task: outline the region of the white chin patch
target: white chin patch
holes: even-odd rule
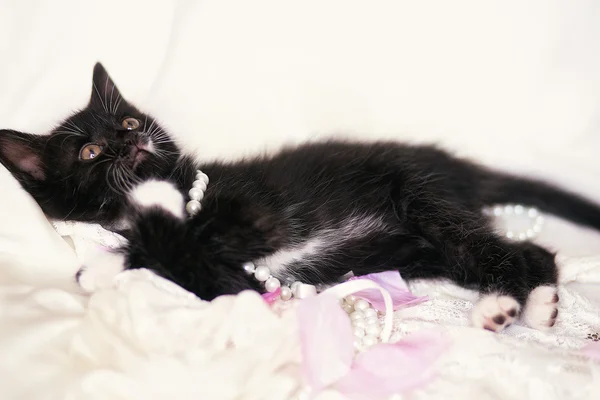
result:
[[[170,213],[180,219],[184,219],[185,211],[184,197],[170,181],[148,180],[134,187],[129,194],[130,201],[134,204],[141,208],[158,207]]]
[[[146,145],[146,151],[153,154],[155,153],[155,147],[153,142],[150,138],[148,142]]]

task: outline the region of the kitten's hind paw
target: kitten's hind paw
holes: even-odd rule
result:
[[[557,309],[559,299],[556,287],[552,286],[544,285],[543,286],[539,286],[532,290],[528,297],[522,318],[527,325],[535,329],[542,330],[546,330],[553,326],[554,326],[558,313],[558,307]]]
[[[472,322],[475,327],[482,328],[495,332],[499,332],[512,323],[518,315],[520,309],[520,305],[513,297],[496,294],[485,294],[474,307],[472,311]]]
[[[184,197],[179,191],[173,183],[167,181],[155,180],[148,180],[134,187],[129,193],[129,197],[132,204],[142,208],[158,207],[170,213],[179,219],[183,219],[185,215],[185,210]]]

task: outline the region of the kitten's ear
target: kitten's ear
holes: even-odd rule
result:
[[[44,136],[34,135],[19,132],[10,130],[0,130],[0,162],[22,183],[30,183],[33,181],[42,181],[46,178],[42,159],[42,155],[48,138]]]
[[[106,71],[106,69],[99,62],[94,66],[92,91],[89,105],[92,107],[100,108],[107,112],[113,113],[117,112],[119,105],[124,101],[117,87]]]

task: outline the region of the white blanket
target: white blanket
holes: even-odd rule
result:
[[[88,298],[54,288],[36,289],[26,285],[6,284],[0,286],[2,303],[11,307],[2,315],[1,368],[3,398],[12,399],[163,399],[173,397],[184,399],[297,399],[306,389],[300,371],[300,344],[295,307],[290,307],[276,316],[256,293],[244,292],[237,296],[223,296],[210,303],[202,301],[175,285],[145,270],[134,270],[119,274],[112,289],[100,291]],[[600,394],[600,366],[580,356],[578,349],[589,341],[585,337],[600,326],[600,302],[592,303],[567,285],[561,288],[560,317],[556,326],[547,334],[518,325],[511,326],[502,335],[469,327],[469,315],[474,294],[449,284],[415,283],[412,290],[432,297],[429,302],[395,313],[395,340],[409,333],[432,327],[441,328],[452,340],[453,346],[435,365],[439,375],[431,384],[405,396],[411,399],[459,398],[496,399],[591,399]],[[600,284],[600,258],[564,260],[562,281]],[[320,399],[341,398],[335,391],[320,394]]]

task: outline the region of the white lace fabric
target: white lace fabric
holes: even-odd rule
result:
[[[122,390],[139,392],[134,398],[158,398],[179,393],[183,386],[191,398],[242,399],[280,399],[301,398],[304,388],[300,372],[299,344],[294,302],[279,307],[274,315],[253,292],[223,297],[211,303],[204,302],[175,285],[144,270],[133,270],[119,274],[113,289],[93,294],[81,324],[72,340],[72,352],[86,360],[86,373],[67,387],[73,397],[112,399]],[[425,329],[439,329],[452,338],[453,345],[435,365],[436,378],[424,387],[395,398],[400,399],[585,399],[600,398],[600,365],[580,355],[579,348],[591,342],[586,336],[600,331],[600,303],[592,300],[573,287],[573,283],[600,286],[600,257],[560,259],[561,275],[559,317],[555,326],[547,332],[541,332],[516,323],[500,334],[470,328],[470,312],[478,295],[447,282],[412,282],[411,289],[416,295],[428,295],[430,301],[395,312],[393,330],[396,338]],[[116,246],[121,239],[99,227],[81,227],[76,224],[56,224],[61,235],[69,235],[79,253],[94,245]],[[338,393],[332,391],[319,395],[321,399],[340,398]],[[159,373],[167,374],[160,379],[160,390],[154,381]],[[165,371],[165,365],[170,365],[177,374]]]

